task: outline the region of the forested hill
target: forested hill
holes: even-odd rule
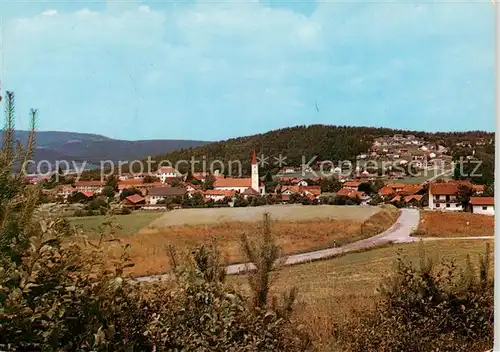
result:
[[[239,160],[242,164],[244,171],[249,170],[251,154],[254,149],[258,155],[265,154],[271,164],[264,169],[275,168],[273,159],[281,154],[286,157],[286,165],[300,165],[303,161],[303,155],[307,163],[313,156],[317,156],[317,160],[330,160],[334,161],[345,160],[353,160],[356,155],[367,151],[376,137],[398,133],[409,134],[427,138],[434,141],[449,140],[471,139],[493,134],[477,131],[472,132],[434,133],[396,130],[385,128],[320,125],[311,125],[307,126],[297,126],[270,131],[266,133],[214,142],[198,147],[174,151],[151,158],[157,161],[168,160],[174,163],[180,160],[189,160],[193,157],[199,162],[196,169],[201,169],[201,161],[205,159],[207,163],[207,170],[212,160],[220,160],[227,166],[229,161]],[[183,167],[178,168],[184,172]]]
[[[270,157],[270,163],[274,161],[273,157],[277,157],[281,154],[285,157],[288,165],[301,165],[303,156],[307,157],[306,164],[312,156],[318,155],[318,160],[339,160],[350,159],[362,152],[367,150],[372,143],[374,136],[382,131],[381,129],[361,127],[346,127],[319,125],[311,125],[309,126],[299,126],[275,130],[262,134],[236,138],[207,144],[203,146],[175,151],[154,157],[153,160],[168,160],[174,163],[180,160],[189,160],[193,157],[201,162],[205,157],[208,166],[211,160],[221,160],[227,165],[228,161],[240,160],[244,170],[248,170],[251,160],[251,154],[255,150],[259,156],[263,153],[266,157]]]

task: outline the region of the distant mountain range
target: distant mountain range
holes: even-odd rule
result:
[[[58,160],[65,160],[69,162],[83,163],[85,161],[88,166],[99,165],[101,161],[111,160],[115,162],[120,161],[127,161],[144,159],[150,156],[168,153],[172,151],[201,146],[211,142],[206,141],[186,140],[141,140],[133,141],[113,139],[101,135],[72,132],[46,131],[41,131],[36,133],[36,147],[33,159],[37,162],[45,160],[53,164]],[[22,143],[26,144],[28,137],[28,131],[18,130],[15,134],[15,139]],[[0,130],[0,135],[3,141],[3,132]]]

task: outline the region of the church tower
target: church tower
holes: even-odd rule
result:
[[[258,165],[257,159],[255,151],[254,151],[252,156],[251,171],[251,187],[256,191],[260,193],[260,183]]]

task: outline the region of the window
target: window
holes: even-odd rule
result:
[[[436,208],[439,208],[440,206],[439,202],[437,205],[436,203]]]
[[[488,207],[484,206],[483,205],[482,210],[487,210],[487,208]]]
[[[450,200],[450,196],[448,195],[446,195],[446,201],[449,201]]]
[[[447,202],[446,207],[449,208],[450,206],[449,202],[448,204]]]

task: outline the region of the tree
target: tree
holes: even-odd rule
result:
[[[109,176],[106,182],[105,186],[108,187],[112,187],[110,188],[114,190],[114,192],[118,192],[118,181],[114,175],[110,175],[112,176]]]
[[[365,183],[361,183],[358,188],[358,191],[363,192],[367,194],[372,194],[373,192],[372,184],[368,182],[363,182]]]
[[[494,186],[493,184],[489,184],[485,186],[485,189],[483,193],[483,196],[488,197],[494,197]]]
[[[383,199],[379,194],[375,193],[371,198],[368,204],[371,205],[378,205],[383,202]]]
[[[179,187],[182,183],[183,182],[179,179],[176,178],[174,179],[170,182],[170,186],[173,187]]]
[[[157,177],[150,175],[146,175],[145,177],[144,175],[143,182],[146,183],[152,183],[159,182],[159,179]]]
[[[141,191],[135,188],[125,188],[127,189],[123,189],[120,194],[120,197],[119,197],[121,201],[130,196],[136,194],[142,195]]]
[[[458,190],[457,200],[461,203],[463,209],[465,209],[469,206],[470,198],[474,193],[472,188],[466,185],[459,185]]]
[[[380,190],[380,189],[384,187],[385,185],[384,181],[377,179],[372,184],[372,189],[374,193],[378,193]]]
[[[273,178],[270,172],[267,172],[265,176],[263,181],[265,186],[266,192],[272,192],[276,186],[276,183]]]
[[[115,195],[115,189],[111,186],[106,186],[102,189],[101,194],[101,195],[105,196],[109,199],[113,199]]]
[[[330,178],[322,178],[319,183],[322,193],[332,193],[336,192],[342,187],[342,183],[337,179],[333,177],[328,177]]]
[[[214,188],[215,178],[213,175],[209,174],[209,176],[208,174],[202,184],[202,188],[204,191],[207,190],[212,189]]]

